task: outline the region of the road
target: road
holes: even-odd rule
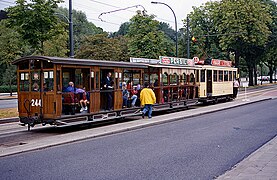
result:
[[[9,99],[7,100],[0,100],[0,109],[12,108],[16,108],[18,106],[17,101],[18,103],[17,99]]]
[[[73,143],[39,150],[1,158],[0,165],[1,179],[101,179],[193,179],[212,179],[222,174],[265,143],[277,134],[277,117],[276,112],[277,104],[277,100],[274,99],[226,110],[173,122],[136,130]]]

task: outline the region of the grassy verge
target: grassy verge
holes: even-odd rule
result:
[[[17,117],[18,117],[18,112],[17,108],[9,108],[5,109],[0,109],[0,119],[4,118]]]

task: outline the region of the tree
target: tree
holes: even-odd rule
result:
[[[269,5],[270,7],[270,14],[272,18],[272,22],[269,26],[269,28],[271,32],[270,37],[269,35],[268,40],[263,50],[265,51],[262,54],[262,60],[265,65],[269,68],[270,81],[271,83],[273,82],[273,78],[272,77],[275,70],[276,72],[277,62],[277,3],[273,1],[269,0],[265,0],[265,3]]]
[[[81,11],[73,10],[72,13],[73,20],[72,18],[73,24],[73,30],[75,51],[77,51],[77,50],[80,46],[81,39],[85,36],[92,35],[100,34],[103,33],[103,29],[99,27],[97,27],[92,23],[88,21],[85,13]],[[60,21],[61,19],[64,23],[68,23],[68,11],[70,11],[66,8],[60,7],[57,9],[56,10],[56,15],[60,17]]]
[[[253,78],[254,68],[257,63],[256,52],[260,52],[259,49],[264,46],[267,40],[270,33],[268,25],[270,24],[272,20],[269,11],[269,7],[260,0],[250,0],[246,1],[242,0],[222,0],[218,7],[217,5],[213,12],[215,26],[217,27],[220,34],[238,34],[235,36],[220,36],[220,45],[223,50],[229,50],[235,52],[235,56],[236,66],[239,67],[239,57],[242,56],[246,60],[249,72],[249,85],[252,86],[253,84]]]
[[[2,82],[3,83],[9,85],[10,89],[10,94],[12,97],[12,90],[11,86],[14,84],[16,75],[16,70],[11,63],[12,63],[12,61],[19,57],[23,54],[23,49],[24,45],[20,36],[17,32],[12,29],[8,28],[6,25],[6,20],[2,20],[1,22],[0,20],[0,65],[2,66],[1,70],[6,70],[2,72],[1,73],[0,78]]]
[[[127,36],[129,39],[128,45],[129,55],[132,57],[156,58],[157,58],[162,55],[166,55],[169,52],[174,50],[168,50],[168,41],[167,41],[164,33],[160,30],[159,29],[159,22],[155,20],[153,15],[150,16],[148,15],[143,16],[139,14],[138,14],[131,18],[130,22],[131,22]]]
[[[219,34],[217,26],[215,25],[215,21],[214,10],[219,6],[219,2],[207,2],[207,3],[199,7],[193,7],[193,12],[192,12],[188,15],[189,19],[189,23],[190,39],[194,36],[195,40],[190,42],[191,46],[191,53],[193,56],[197,56],[203,59],[210,57],[221,59],[229,59],[229,52],[226,50],[224,51],[220,48],[219,43],[219,38],[220,34]],[[185,30],[187,27],[187,19],[186,19],[182,21],[184,21]],[[184,32],[186,37],[188,36],[187,32],[186,31]]]
[[[124,47],[127,48],[126,46],[126,42],[122,37],[121,39],[109,38],[107,33],[103,34],[100,34],[88,36],[86,36],[82,39],[80,48],[79,49],[76,53],[76,57],[79,58],[86,58],[100,60],[110,60],[123,61],[127,61],[129,60],[125,53],[125,56],[124,54],[127,50],[123,51]]]
[[[16,6],[11,7],[7,9],[9,19],[8,19],[10,27],[16,29],[23,39],[27,41],[30,45],[33,48],[43,55],[44,43],[46,41],[52,37],[63,32],[65,30],[61,26],[57,26],[58,17],[54,15],[55,10],[58,6],[58,3],[62,2],[62,0],[29,0],[32,2],[28,4],[26,0],[16,0]]]

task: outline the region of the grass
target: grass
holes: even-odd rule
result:
[[[0,109],[0,119],[5,118],[18,117],[18,112],[17,108],[8,108],[6,109]]]

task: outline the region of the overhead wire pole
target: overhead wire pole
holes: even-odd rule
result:
[[[69,53],[70,58],[74,58],[74,48],[73,33],[73,29],[72,14],[72,0],[69,0],[69,41],[70,51],[70,55]]]
[[[176,57],[178,57],[178,36],[177,25],[177,21],[175,13],[171,7],[167,4],[162,2],[155,2],[153,1],[150,3],[155,4],[161,4],[166,5],[169,9],[170,7],[170,9],[173,13],[175,20],[175,29],[176,33],[175,31],[176,35],[175,33],[176,42],[175,44],[176,46]]]
[[[190,56],[190,41],[189,28],[189,17],[187,17],[187,57],[189,60]]]

